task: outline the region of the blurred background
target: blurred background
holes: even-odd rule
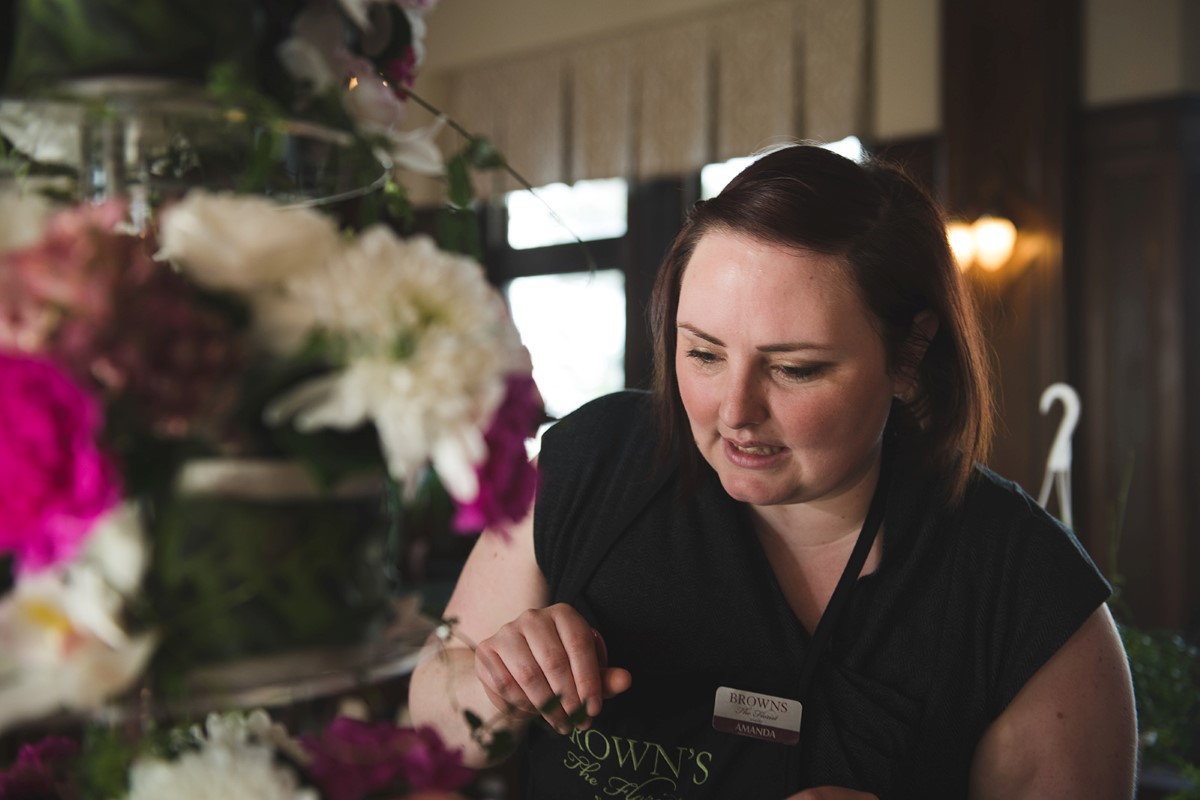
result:
[[[607,0],[601,4],[544,0],[444,0],[430,17],[426,65],[413,90],[473,131],[487,134],[538,191],[539,201],[499,172],[476,176],[476,190],[493,198],[479,210],[487,269],[508,294],[552,415],[564,414],[591,396],[623,386],[647,386],[650,368],[645,302],[659,261],[689,204],[722,186],[744,155],[795,138],[829,143],[844,152],[881,154],[904,163],[970,233],[980,217],[1000,216],[1013,224],[1010,248],[986,263],[982,253],[962,263],[986,316],[999,379],[1002,424],[991,466],[1038,496],[1062,406],[1039,412],[1040,394],[1053,382],[1067,382],[1079,392],[1082,413],[1074,434],[1071,490],[1074,528],[1103,571],[1121,586],[1121,601],[1139,625],[1195,632],[1200,616],[1200,470],[1192,455],[1200,446],[1200,343],[1200,50],[1200,4],[1190,0],[863,0]]]

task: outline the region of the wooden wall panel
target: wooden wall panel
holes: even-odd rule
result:
[[[1094,112],[1086,119],[1081,182],[1081,258],[1075,267],[1072,317],[1078,320],[1078,378],[1085,402],[1077,448],[1080,520],[1097,546],[1103,545],[1116,518],[1113,509],[1128,469],[1132,469],[1117,561],[1104,566],[1126,577],[1125,599],[1140,625],[1188,628],[1200,624],[1200,503],[1200,479],[1195,456],[1200,445],[1200,277],[1200,250],[1196,230],[1200,225],[1200,102],[1178,99]]]
[[[978,292],[999,373],[1000,433],[991,463],[999,471],[1035,494],[1041,483],[1045,462],[1058,420],[1038,414],[1038,401],[1045,386],[1067,378],[1067,323],[1063,294],[1064,238],[1080,92],[1079,80],[1081,11],[1077,0],[1010,0],[1004,4],[979,0],[957,0],[943,3],[943,53],[944,181],[940,195],[950,212],[972,218],[989,211],[1004,213],[1016,223],[1020,232],[1018,257],[1003,271],[992,276],[974,269],[969,275]]]

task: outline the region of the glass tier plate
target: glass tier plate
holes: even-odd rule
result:
[[[254,121],[238,110],[218,106],[197,85],[157,78],[117,76],[73,81],[41,96],[0,98],[0,134],[11,143],[18,159],[26,164],[21,177],[36,189],[56,191],[65,196],[86,200],[123,195],[153,207],[182,195],[190,188],[252,192],[273,198],[286,205],[325,205],[368,194],[385,184],[385,168],[364,145],[347,132],[300,120]]]

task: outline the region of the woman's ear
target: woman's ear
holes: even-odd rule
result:
[[[931,342],[937,331],[939,322],[937,316],[931,310],[924,310],[915,315],[908,335],[900,351],[894,379],[894,395],[904,401],[910,399],[915,388],[920,365]]]

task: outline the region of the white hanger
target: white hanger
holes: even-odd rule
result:
[[[1080,417],[1081,403],[1077,391],[1068,384],[1059,382],[1047,387],[1041,395],[1039,407],[1042,414],[1047,414],[1056,399],[1062,402],[1064,411],[1047,459],[1045,475],[1038,500],[1040,505],[1047,507],[1052,483],[1057,489],[1058,503],[1062,521],[1069,528],[1073,528],[1071,501],[1071,489],[1072,435]]]

